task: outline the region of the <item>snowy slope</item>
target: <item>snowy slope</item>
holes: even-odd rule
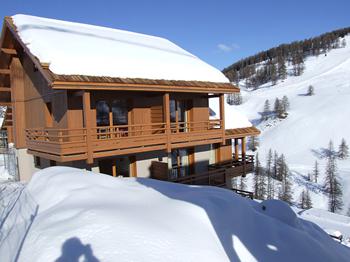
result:
[[[350,115],[350,36],[346,36],[347,46],[343,48],[331,50],[326,56],[312,57],[307,58],[305,64],[305,71],[302,75],[297,77],[289,76],[284,82],[280,82],[274,86],[267,84],[254,91],[242,90],[244,103],[236,109],[245,112],[252,123],[262,130],[260,138],[260,146],[259,153],[263,160],[269,149],[276,150],[279,154],[284,153],[287,159],[288,164],[294,175],[293,179],[295,183],[294,192],[296,201],[303,188],[307,187],[311,190],[314,206],[323,209],[327,209],[327,198],[322,194],[320,185],[323,181],[323,175],[320,179],[319,185],[305,181],[306,174],[312,171],[315,160],[319,161],[323,172],[326,161],[322,157],[322,149],[327,148],[329,140],[333,139],[336,150],[343,136],[350,144],[350,123],[347,119]],[[288,116],[285,120],[260,123],[260,113],[263,109],[264,101],[268,98],[272,107],[276,97],[281,98],[285,95],[288,97],[291,105]],[[339,173],[343,187],[345,212],[350,204],[350,159],[338,161]],[[305,96],[309,85],[314,85],[316,95],[313,96]]]
[[[258,203],[241,197],[228,190],[211,187],[202,187],[188,186],[140,178],[117,178],[66,167],[51,167],[35,174],[26,189],[28,195],[32,196],[40,208],[24,242],[18,261],[67,261],[74,258],[78,262],[84,257],[88,261],[273,261],[347,261],[350,256],[350,249],[334,241],[322,230],[314,224],[298,218],[294,212],[283,202],[275,200]],[[26,201],[17,201],[23,206]],[[14,230],[9,234],[20,234]]]
[[[158,37],[121,30],[44,18],[25,15],[16,15],[12,17],[21,39],[28,47],[31,52],[43,63],[49,63],[50,70],[56,74],[73,75],[106,76],[112,77],[178,80],[191,80],[229,83],[229,80],[218,70],[166,39]]]

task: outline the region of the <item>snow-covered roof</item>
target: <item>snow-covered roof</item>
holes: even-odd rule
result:
[[[12,16],[13,22],[22,41],[29,49],[32,54],[38,58],[41,63],[48,63],[50,71],[58,75],[76,75],[99,76],[126,78],[158,79],[171,80],[198,81],[224,83],[229,83],[228,79],[217,69],[204,62],[197,57],[186,51],[170,41],[164,38],[115,29],[78,23],[69,22],[19,14]]]

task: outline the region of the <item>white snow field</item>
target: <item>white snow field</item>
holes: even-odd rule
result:
[[[326,56],[323,54],[317,57],[308,57],[305,62],[305,70],[303,74],[297,77],[291,76],[274,86],[266,84],[254,91],[247,90],[242,86],[243,104],[239,106],[232,106],[238,111],[247,115],[248,119],[261,130],[260,140],[259,155],[263,165],[266,165],[264,160],[270,148],[286,155],[287,162],[293,174],[294,186],[294,199],[297,203],[301,191],[307,187],[310,191],[314,207],[327,210],[327,197],[323,194],[322,187],[324,179],[324,169],[326,162],[322,154],[324,149],[328,147],[328,142],[332,138],[336,151],[343,137],[350,146],[350,123],[349,119],[350,113],[350,36],[346,36],[347,47],[331,50]],[[272,109],[276,97],[281,98],[285,95],[289,98],[291,106],[288,117],[283,120],[272,120],[265,122],[260,122],[265,100],[269,99]],[[350,158],[337,161],[338,167],[338,173],[343,187],[344,213],[348,210],[350,203]],[[307,173],[312,172],[315,160],[319,162],[322,174],[317,184],[306,181]],[[313,85],[315,90],[315,96],[305,96],[309,85]]]
[[[32,197],[37,205],[31,205],[33,210],[38,206],[38,211],[22,245],[18,261],[83,261],[124,261],[279,261],[349,261],[350,248],[336,242],[315,224],[298,218],[289,206],[279,200],[271,200],[260,203],[243,198],[228,190],[212,187],[189,186],[143,178],[114,178],[109,176],[67,167],[51,167],[36,173],[26,188],[27,194]],[[26,205],[26,201],[18,201],[18,205]],[[16,208],[17,216],[24,209]]]
[[[73,75],[106,76],[113,77],[176,80],[186,80],[220,82],[226,83],[230,81],[218,70],[166,39],[158,37],[121,30],[44,18],[19,14],[12,17],[21,39],[35,56],[43,63],[49,63],[50,70],[56,74]]]

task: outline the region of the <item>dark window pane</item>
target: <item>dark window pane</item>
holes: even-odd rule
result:
[[[96,116],[97,126],[108,126],[109,124],[109,107],[106,101],[98,101],[96,105]]]
[[[113,122],[113,125],[127,125],[128,123],[128,109],[127,104],[125,100],[118,99],[114,99],[112,103]]]

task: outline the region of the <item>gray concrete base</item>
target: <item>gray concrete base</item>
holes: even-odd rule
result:
[[[30,154],[27,153],[27,149],[16,149],[16,154],[18,165],[19,179],[20,181],[29,182],[31,178],[35,172],[39,171],[39,169],[35,167],[34,162],[34,156]]]

